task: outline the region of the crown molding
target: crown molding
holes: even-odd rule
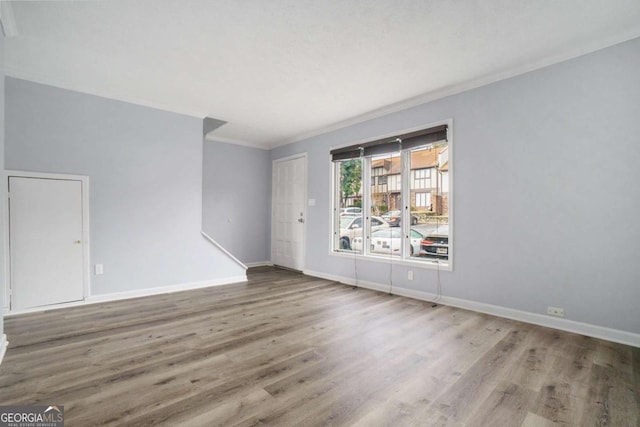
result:
[[[331,132],[389,115],[448,97],[495,83],[578,58],[640,37],[640,31],[635,29],[618,36],[606,38],[582,47],[563,53],[546,57],[540,60],[512,67],[501,72],[494,73],[471,80],[452,85],[384,106],[380,108],[304,133],[278,141],[273,141],[267,145],[271,149],[302,141]]]

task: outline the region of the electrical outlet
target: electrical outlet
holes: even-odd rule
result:
[[[95,274],[96,275],[100,275],[104,274],[103,264],[95,264],[94,270]]]
[[[408,280],[411,281],[412,281],[414,277],[413,275],[413,271],[411,270],[409,270],[408,273]]]
[[[555,307],[549,306],[547,310],[547,314],[559,317],[564,317],[565,313],[564,312],[564,308]]]

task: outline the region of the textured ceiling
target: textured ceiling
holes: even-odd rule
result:
[[[640,36],[640,1],[636,0],[340,0],[114,0],[106,1],[51,1],[9,2],[3,9],[3,22],[10,30],[5,42],[6,75],[200,117],[208,116],[227,122],[212,133],[214,139],[269,148],[544,66]]]

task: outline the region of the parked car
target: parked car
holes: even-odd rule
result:
[[[363,233],[363,215],[355,216],[349,216],[345,215],[340,217],[340,249],[351,250],[353,239],[357,237],[361,237]],[[372,232],[379,230],[383,228],[388,228],[389,226],[382,218],[375,216],[371,216],[371,228]]]
[[[346,208],[341,208],[340,210],[340,214],[341,216],[346,215],[359,215],[363,212],[361,207],[348,207]]]
[[[396,227],[392,227],[372,232],[370,240],[370,253],[401,255],[402,237],[402,230]],[[410,229],[410,245],[409,247],[410,255],[419,254],[421,241],[426,237],[415,229]],[[355,250],[361,250],[363,243],[363,236],[358,236],[353,239],[352,248]]]
[[[400,210],[393,210],[395,211],[390,211],[380,216],[393,227],[398,227],[401,223],[401,219],[402,215]],[[411,217],[411,225],[416,225],[418,222],[418,217],[412,214]]]
[[[448,259],[449,252],[448,251],[448,243],[449,229],[448,225],[443,225],[427,235],[420,243],[420,255],[424,256]]]

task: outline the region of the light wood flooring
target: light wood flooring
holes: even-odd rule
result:
[[[343,285],[273,268],[250,269],[247,283],[51,311],[5,318],[5,328],[10,344],[0,369],[0,404],[64,404],[67,426],[115,425],[152,426],[276,425],[439,426],[638,426],[640,415],[640,349],[472,312]]]

